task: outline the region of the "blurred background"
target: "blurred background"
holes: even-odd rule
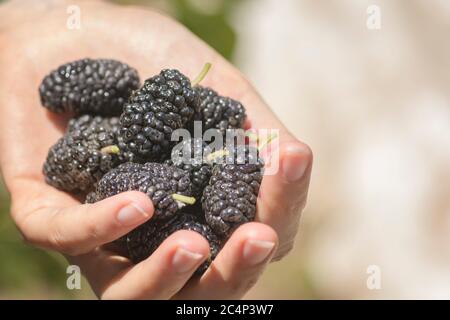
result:
[[[285,299],[372,298],[450,298],[450,42],[447,37],[450,26],[450,1],[438,0],[210,0],[115,1],[123,5],[139,5],[157,8],[174,17],[216,49],[245,73],[278,115],[296,136],[310,145],[316,154],[309,200],[293,252],[281,262],[273,263],[255,287],[248,293],[247,298]],[[66,287],[66,261],[58,255],[24,245],[9,216],[9,200],[5,188],[0,186],[0,298],[49,298],[78,299],[95,298],[87,284],[83,283],[82,290],[69,291]],[[380,271],[380,288],[371,290],[367,285],[371,265]],[[371,5],[376,5],[382,19],[375,21]]]

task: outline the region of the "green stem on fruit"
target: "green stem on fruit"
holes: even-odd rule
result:
[[[195,79],[191,82],[191,86],[193,87],[199,84],[205,77],[209,71],[212,65],[208,62],[207,64],[206,62],[201,71]]]
[[[118,146],[116,145],[108,145],[110,146],[103,147],[100,151],[101,153],[106,154],[119,154],[120,152],[120,150]]]
[[[172,194],[173,199],[180,202],[184,204],[188,204],[191,205],[195,204],[196,200],[194,197],[190,197],[179,194],[173,193],[175,194]]]

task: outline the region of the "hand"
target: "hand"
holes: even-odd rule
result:
[[[12,197],[12,215],[24,238],[29,243],[64,253],[71,263],[79,265],[98,296],[104,298],[126,299],[179,298],[185,299],[198,298],[212,299],[241,298],[256,281],[269,261],[281,259],[292,247],[301,211],[305,206],[312,162],[311,150],[290,134],[239,71],[201,41],[173,20],[151,11],[130,7],[120,7],[100,2],[81,2],[81,30],[66,29],[67,6],[49,1],[12,1],[0,7],[0,16],[5,17],[0,23],[0,64],[4,72],[0,72],[0,129],[0,163],[4,179]],[[257,222],[245,224],[236,230],[210,268],[200,279],[187,282],[193,272],[207,257],[209,248],[207,241],[194,231],[180,231],[169,237],[151,257],[136,265],[108,250],[103,245],[127,233],[150,218],[153,213],[152,203],[143,193],[127,192],[94,204],[80,204],[78,199],[45,184],[41,169],[49,148],[62,135],[67,119],[51,114],[40,106],[37,88],[44,75],[61,64],[84,57],[119,59],[136,68],[143,79],[159,72],[164,67],[177,68],[190,77],[195,76],[205,62],[211,62],[214,66],[202,84],[216,88],[221,94],[239,100],[246,106],[252,128],[276,128],[280,130],[279,143],[279,173],[264,177],[258,202]]]

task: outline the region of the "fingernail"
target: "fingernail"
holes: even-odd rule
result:
[[[302,156],[304,150],[300,147],[296,147],[292,146],[287,148],[286,153],[287,153],[283,161],[282,166],[283,174],[286,181],[291,183],[296,182],[302,178],[304,174],[308,164]]]
[[[120,210],[117,215],[117,218],[120,223],[125,226],[134,225],[138,223],[146,220],[150,215],[146,212],[138,205],[134,203],[131,203]]]
[[[244,246],[243,253],[244,259],[251,265],[256,265],[261,263],[268,258],[272,251],[276,243],[269,241],[265,241],[253,239],[248,239]]]
[[[189,250],[182,247],[179,247],[175,253],[172,262],[175,269],[178,273],[184,273],[190,271],[202,260],[204,256],[202,254],[193,252]]]

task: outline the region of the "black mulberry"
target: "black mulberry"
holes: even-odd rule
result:
[[[120,118],[119,146],[129,160],[135,162],[158,161],[167,158],[172,145],[171,138],[172,132],[177,129],[182,128],[183,122],[177,108],[171,103],[159,100],[149,100],[151,101],[135,102],[125,104],[123,113]]]
[[[256,212],[256,203],[262,177],[263,161],[257,156],[257,150],[246,146],[241,146],[230,151],[225,163],[214,165],[211,178],[203,193],[202,204],[207,224],[220,236],[228,236],[241,224],[254,220]]]
[[[105,117],[97,115],[98,116],[88,115],[83,115],[76,118],[70,119],[67,126],[66,133],[69,133],[78,130],[83,131],[89,128],[102,128],[113,133],[117,133],[119,128],[119,117]]]
[[[168,102],[174,105],[181,119],[181,122],[184,124],[191,119],[195,111],[198,111],[199,105],[198,97],[196,91],[192,88],[190,80],[178,70],[174,69],[164,69],[157,75],[146,80],[141,88],[133,93],[130,99],[131,102],[140,102],[154,100],[160,100]]]
[[[199,97],[200,103],[200,109],[194,116],[194,121],[201,121],[203,131],[210,129],[218,129],[224,136],[227,129],[238,129],[243,127],[246,117],[246,111],[243,105],[239,102],[230,98],[221,96],[215,91],[206,87],[197,86],[195,89]]]
[[[112,116],[113,115],[117,116],[121,114],[123,105],[127,100],[133,91],[139,87],[139,77],[137,71],[126,64],[115,60],[105,59],[82,59],[62,65],[57,69],[53,71],[44,78],[39,88],[40,97],[42,105],[55,113],[70,112],[77,114],[87,113]]]
[[[200,196],[208,183],[211,176],[212,167],[210,163],[206,161],[205,157],[209,154],[208,146],[201,138],[192,138],[190,139],[184,140],[173,149],[171,159],[166,160],[164,163],[168,165],[174,165],[181,169],[189,172],[192,183],[193,196]]]
[[[189,201],[196,201],[192,198],[191,183],[188,172],[178,168],[158,163],[149,163],[141,164],[129,162],[121,165],[105,174],[102,179],[98,183],[95,196],[90,196],[91,200],[99,201],[117,194],[128,191],[136,190],[147,194],[152,201],[155,208],[155,212],[152,220],[169,218],[177,214],[181,208],[185,205],[184,200],[179,198],[184,196]]]
[[[132,231],[126,236],[128,252],[129,257],[135,264],[149,257],[160,245],[163,241],[176,231],[183,230],[189,230],[194,231],[200,234],[209,242],[210,248],[210,257],[196,270],[196,274],[200,275],[206,271],[211,261],[215,259],[221,248],[221,241],[208,226],[200,222],[197,217],[189,214],[180,214],[168,220],[162,221],[157,221],[151,220],[140,226]]]
[[[49,150],[46,161],[43,167],[43,172],[47,183],[61,190],[77,193],[78,192],[88,192],[94,189],[96,184],[101,177],[110,170],[120,164],[122,160],[116,145],[117,141],[116,136],[109,125],[118,120],[82,117],[82,118],[71,121],[67,133],[54,145]]]
[[[141,88],[133,93],[129,102],[125,104],[123,113],[120,119],[121,128],[119,133],[121,142],[120,146],[129,160],[135,162],[158,161],[167,158],[171,148],[174,144],[171,140],[172,132],[178,129],[186,127],[199,106],[197,93],[191,86],[190,80],[177,70],[165,69],[160,74],[146,80]]]

